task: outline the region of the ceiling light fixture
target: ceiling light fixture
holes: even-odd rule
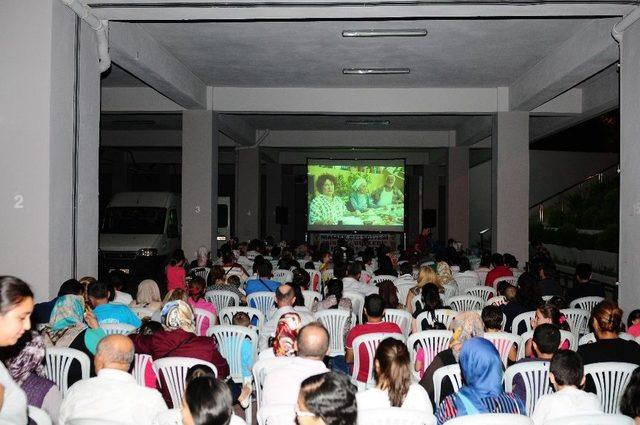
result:
[[[388,126],[391,124],[390,120],[346,120],[346,124],[350,125],[371,126]]]
[[[365,29],[355,30],[357,29],[343,30],[342,33],[342,37],[425,37],[427,34],[427,30],[422,28],[415,28],[413,29]]]
[[[346,75],[372,75],[395,74],[410,74],[410,68],[343,68],[342,72]]]

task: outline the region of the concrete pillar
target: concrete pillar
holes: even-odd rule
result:
[[[260,237],[260,178],[261,174],[260,167],[260,151],[258,147],[244,148],[244,147],[237,150],[236,173],[236,221],[237,237],[242,241],[246,241],[251,239]]]
[[[452,238],[462,243],[464,248],[469,248],[469,148],[465,146],[449,148],[448,165],[447,204],[447,237]]]
[[[0,118],[4,151],[0,164],[0,200],[0,221],[3,225],[2,244],[5,249],[0,250],[0,268],[3,274],[15,275],[30,283],[39,302],[57,292],[60,282],[80,274],[97,274],[97,192],[98,167],[97,155],[99,108],[99,77],[97,66],[95,36],[81,23],[80,37],[76,38],[76,15],[60,2],[44,2],[37,0],[26,0],[18,2],[0,2],[0,49],[3,53],[3,64],[0,68]],[[76,76],[79,95],[76,99]],[[79,54],[76,62],[75,47]]]
[[[620,306],[626,314],[638,306],[640,298],[640,283],[638,279],[640,275],[640,263],[637,258],[640,250],[640,169],[638,165],[640,158],[640,145],[637,141],[640,137],[640,122],[638,118],[640,111],[640,22],[636,22],[624,31],[623,39],[620,45],[620,180],[620,222],[619,265],[619,300]]]
[[[440,214],[439,207],[439,166],[435,164],[425,164],[423,169],[422,198],[422,209],[435,209],[439,215]],[[431,229],[433,239],[438,241],[438,228],[437,223]],[[423,227],[426,223],[421,223]]]
[[[280,163],[269,163],[265,165],[266,179],[266,201],[264,214],[266,214],[266,228],[264,231],[264,236],[273,236],[276,240],[280,240],[280,229],[281,225],[276,223],[276,207],[281,205],[282,195],[282,168]]]
[[[218,189],[218,156],[219,134],[214,113],[206,110],[185,110],[182,117],[182,247],[187,258],[194,259],[196,249],[200,246],[210,247],[213,256],[217,254],[217,211]]]
[[[499,112],[494,115],[492,138],[492,251],[503,253],[507,252],[512,254],[523,264],[528,261],[528,228],[529,194],[529,114],[525,112]]]

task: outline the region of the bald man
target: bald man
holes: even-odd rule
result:
[[[94,361],[97,377],[77,382],[71,387],[61,406],[59,420],[59,425],[63,425],[73,419],[105,419],[122,424],[129,424],[133,425],[150,424],[160,414],[166,412],[167,406],[157,390],[139,386],[134,378],[128,371],[134,358],[134,345],[128,337],[121,335],[110,335],[99,342]]]

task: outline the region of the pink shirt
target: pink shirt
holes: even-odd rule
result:
[[[640,335],[640,323],[639,323],[629,327],[627,332],[635,337],[639,337]]]
[[[167,290],[169,291],[175,289],[186,289],[185,281],[186,273],[185,268],[179,265],[173,266],[169,265],[166,267],[167,285]]]
[[[213,314],[217,317],[217,312],[215,306],[211,303],[207,301],[203,298],[201,298],[197,301],[195,301],[190,297],[188,300],[189,304],[195,309],[196,308],[205,310]],[[215,325],[211,323],[210,324],[208,319],[206,317],[202,322],[200,329],[200,335],[206,335],[206,331],[210,328],[209,327]]]

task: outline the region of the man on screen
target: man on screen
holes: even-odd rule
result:
[[[402,191],[394,187],[395,181],[395,175],[388,174],[385,180],[385,184],[373,192],[372,197],[378,207],[382,207],[387,206],[393,204],[397,204],[402,203],[404,198]]]
[[[347,214],[347,210],[343,201],[340,197],[334,195],[335,191],[335,187],[337,182],[334,176],[327,174],[323,174],[318,177],[316,184],[317,194],[311,202],[309,209],[309,224],[330,225],[337,225],[343,218]]]

